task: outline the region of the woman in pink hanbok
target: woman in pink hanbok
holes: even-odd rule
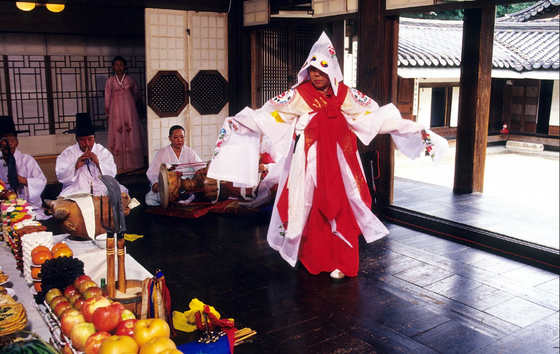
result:
[[[125,74],[127,63],[123,57],[117,56],[112,62],[115,75],[107,80],[105,88],[105,109],[108,119],[108,148],[113,155],[119,173],[136,170],[142,168],[145,164],[144,157],[147,156],[147,145],[145,133],[141,124],[136,106],[136,102],[140,99],[140,93],[138,85],[133,78]]]

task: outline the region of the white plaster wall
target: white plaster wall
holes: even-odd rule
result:
[[[427,128],[431,127],[430,126],[431,120],[431,108],[432,88],[420,88],[419,90],[418,109],[417,122],[423,125]]]
[[[146,9],[145,14],[146,68],[146,80],[147,84],[159,71],[175,70],[179,72],[188,83],[187,54],[188,49],[187,32],[187,12],[183,11],[156,9]],[[190,129],[188,112],[186,108],[176,117],[161,118],[148,106],[147,123],[149,161],[151,161],[157,151],[169,144],[168,131],[171,126],[178,124],[184,127],[186,131],[186,144],[190,146],[192,139],[188,133]]]
[[[146,74],[148,83],[159,70],[177,70],[189,84],[199,70],[218,70],[227,81],[227,14],[180,11],[176,10],[146,9],[145,17],[146,25]],[[215,115],[201,115],[189,104],[177,117],[161,118],[148,107],[148,135],[150,162],[158,150],[169,144],[168,138],[168,129],[173,125],[178,124],[184,126],[186,133],[186,144],[195,150],[202,159],[209,160],[212,155],[219,130],[228,112],[228,104],[224,107],[220,113]]]
[[[549,125],[552,126],[559,126],[560,124],[560,111],[559,106],[560,102],[559,85],[559,80],[555,80],[554,82],[553,89],[552,102],[550,116]]]
[[[188,21],[190,32],[188,37],[189,49],[188,55],[189,69],[189,82],[201,70],[218,70],[227,82],[228,80],[227,39],[227,14],[223,14],[203,12],[188,12]],[[190,130],[191,146],[203,160],[210,160],[214,150],[219,131],[230,109],[227,103],[219,114],[207,115],[201,115],[190,103],[187,108],[190,119]]]

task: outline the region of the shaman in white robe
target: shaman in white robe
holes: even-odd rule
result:
[[[301,240],[311,208],[317,179],[316,162],[317,153],[316,144],[312,145],[306,153],[304,149],[305,135],[303,131],[316,114],[316,108],[311,107],[298,92],[298,86],[270,100],[261,108],[257,110],[246,108],[233,117],[226,118],[220,133],[212,162],[209,168],[208,177],[256,186],[258,182],[259,143],[261,134],[268,138],[278,153],[283,156],[282,163],[275,166],[281,172],[277,195],[268,231],[267,238],[270,246],[280,252],[281,256],[292,266],[296,265]],[[349,87],[340,109],[350,129],[364,145],[368,145],[377,134],[390,133],[400,151],[410,158],[418,157],[425,148],[430,153],[435,162],[444,157],[447,149],[447,141],[428,130],[425,135],[423,126],[415,122],[402,119],[396,107],[391,104],[381,107],[373,100],[355,89]],[[342,149],[338,145],[337,156],[332,157],[340,168],[345,189],[353,214],[362,234],[367,242],[372,242],[388,234],[388,230],[363,201],[351,169],[345,159]],[[289,227],[285,228],[279,214],[277,205],[289,175],[288,187],[289,193],[288,213]],[[331,222],[333,234],[341,238],[351,247],[350,243],[344,239],[344,235],[337,235],[336,224]],[[358,152],[356,151],[361,172],[363,172]],[[299,136],[297,145],[294,136]]]
[[[56,161],[56,173],[58,181],[62,184],[62,190],[60,196],[65,197],[76,194],[88,194],[92,193],[95,196],[106,195],[106,187],[99,177],[100,175],[116,176],[117,168],[111,152],[96,142],[91,151],[96,155],[99,161],[99,168],[92,162],[83,165],[76,171],[75,166],[78,159],[83,154],[77,142],[63,151],[58,157]],[[124,186],[120,185],[121,192],[129,193]]]
[[[42,202],[41,195],[46,185],[47,180],[39,165],[33,157],[27,154],[22,153],[16,148],[14,155],[18,175],[27,178],[27,186],[19,185],[16,192],[19,198],[25,199],[32,206],[38,220],[46,220],[52,216],[46,216],[42,207]],[[9,184],[8,179],[8,170],[5,161],[0,162],[0,179],[5,182],[7,188],[12,189]]]
[[[150,182],[150,187],[155,183],[158,182],[159,176],[159,170],[162,164],[183,164],[188,163],[203,162],[203,160],[198,156],[194,150],[187,146],[183,146],[180,156],[178,158],[170,144],[157,152],[146,173],[147,177]],[[150,189],[150,190],[145,197],[146,204],[152,206],[159,206],[161,203],[159,194],[154,192]]]

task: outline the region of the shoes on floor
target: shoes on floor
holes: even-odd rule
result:
[[[336,269],[330,273],[330,277],[334,279],[341,279],[345,277],[344,273],[337,269]]]

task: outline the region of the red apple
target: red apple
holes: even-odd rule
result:
[[[87,299],[98,296],[103,296],[103,292],[102,289],[96,286],[93,286],[86,289],[83,294],[84,299],[88,300]]]
[[[112,332],[117,329],[118,326],[122,320],[121,317],[123,309],[118,305],[120,304],[116,302],[111,305],[97,308],[93,314],[93,323],[97,331],[101,331]]]
[[[98,354],[99,349],[103,341],[108,338],[111,337],[111,334],[107,332],[101,331],[102,332],[97,332],[89,336],[85,343],[84,348],[84,350],[85,354]]]
[[[72,329],[76,324],[81,323],[86,321],[80,311],[72,308],[69,308],[62,313],[60,317],[61,327],[62,332],[65,336],[69,337]]]
[[[90,280],[86,280],[79,285],[78,290],[83,296],[85,292],[88,288],[93,287],[97,287],[97,285],[94,281]]]
[[[148,354],[159,353],[167,349],[176,349],[176,345],[170,338],[164,337],[154,337],[145,343],[141,346],[139,354]]]
[[[56,317],[60,319],[62,313],[68,309],[69,309],[73,308],[71,304],[67,301],[62,301],[58,303],[53,310],[54,313]]]
[[[58,296],[63,296],[63,294],[60,290],[56,288],[51,288],[45,295],[45,300],[49,306],[52,300],[53,299]]]
[[[64,291],[63,294],[66,298],[70,298],[70,296],[78,292],[78,291],[74,285],[72,284],[71,284],[67,286]]]
[[[85,281],[88,280],[93,280],[87,275],[79,275],[75,280],[73,284],[76,288],[77,289],[78,289],[80,284]]]
[[[168,324],[165,320],[161,319],[140,319],[136,324],[134,330],[133,337],[136,341],[140,347],[151,339],[157,337],[165,337],[169,338],[170,334],[170,328]]]
[[[83,351],[86,341],[91,334],[95,333],[95,329],[93,324],[88,322],[83,322],[75,325],[71,331],[70,337],[73,345],[78,351]]]
[[[58,296],[57,296],[50,301],[50,306],[53,311],[57,304],[63,301],[68,301],[68,299],[62,295]]]
[[[136,317],[133,312],[127,309],[124,309],[122,313],[121,317],[123,321],[125,320],[132,319],[136,319]]]
[[[103,341],[99,350],[99,354],[110,354],[133,353],[138,353],[138,345],[135,340],[128,336],[112,336]]]
[[[65,343],[65,344],[62,351],[63,354],[74,354],[73,349],[72,350],[71,344],[67,343]]]
[[[73,307],[78,310],[82,310],[81,309],[86,300],[81,296],[74,301]]]
[[[139,320],[137,319],[126,319],[121,322],[117,328],[116,333],[116,335],[126,335],[132,337],[134,332],[134,327]]]
[[[81,311],[84,317],[87,322],[92,322],[93,316],[94,311],[98,308],[108,306],[112,304],[109,299],[105,297],[101,296],[97,296],[89,299],[84,302],[81,308]]]
[[[73,306],[75,301],[75,300],[83,296],[77,292],[75,293],[68,298],[68,300]]]

